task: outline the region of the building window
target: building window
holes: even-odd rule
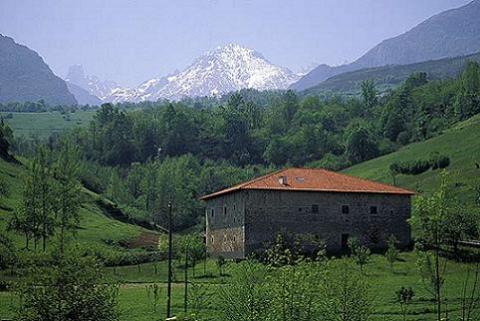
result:
[[[211,217],[214,217],[214,208],[213,208],[209,211],[211,211]]]
[[[342,214],[349,214],[349,206],[347,205],[343,205],[342,208]]]
[[[214,244],[214,236],[211,236],[211,243]]]
[[[234,203],[233,208],[234,212],[236,209],[236,205]]]
[[[302,208],[300,206],[298,209],[298,212],[302,212]]]
[[[319,213],[319,205],[315,204],[313,204],[312,207],[312,213]]]
[[[236,236],[233,236],[233,241],[236,242]]]
[[[226,217],[227,213],[227,208],[225,205],[224,210],[224,214]]]
[[[233,222],[236,223],[236,217],[234,215],[233,220]]]
[[[377,206],[371,206],[370,209],[370,214],[377,214]]]

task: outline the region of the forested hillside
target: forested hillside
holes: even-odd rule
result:
[[[313,96],[301,98],[291,91],[268,95],[245,91],[228,96],[226,100],[204,100],[174,103],[164,102],[117,106],[106,104],[99,109],[88,126],[75,128],[65,134],[49,137],[48,146],[54,155],[62,145],[78,146],[83,166],[79,173],[80,180],[88,188],[113,200],[132,218],[145,221],[155,220],[165,226],[167,202],[171,200],[175,206],[174,217],[175,229],[180,230],[202,223],[203,204],[198,200],[199,196],[256,176],[279,167],[292,166],[322,167],[339,170],[397,150],[403,146],[435,137],[459,121],[467,119],[480,112],[480,66],[471,61],[459,79],[429,81],[426,73],[413,73],[401,86],[380,97],[372,80],[361,83],[362,94],[360,98],[334,98],[323,100]],[[16,144],[18,153],[31,156],[35,154],[33,144],[19,139]],[[445,160],[451,155],[438,155],[434,163],[423,165],[446,167]],[[399,167],[399,171],[418,170],[407,168]]]

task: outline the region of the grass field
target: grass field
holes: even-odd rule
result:
[[[15,136],[22,136],[29,138],[32,134],[40,138],[47,138],[53,133],[57,132],[58,133],[77,126],[87,126],[91,119],[95,115],[96,111],[86,111],[78,110],[74,113],[70,113],[62,114],[58,112],[30,113],[19,113],[1,112],[0,115],[5,116],[11,114],[13,118],[5,118],[5,120],[9,126],[13,129]]]
[[[480,117],[476,116],[464,122],[460,123],[438,136],[423,142],[411,144],[404,147],[398,151],[354,166],[345,170],[345,173],[365,178],[392,184],[392,178],[389,171],[389,167],[391,163],[423,159],[427,159],[431,153],[436,152],[446,155],[450,158],[451,163],[447,169],[450,174],[451,184],[454,194],[462,198],[468,198],[472,199],[473,194],[472,187],[480,184],[480,170],[475,163],[480,163]],[[430,170],[419,175],[398,175],[396,181],[397,185],[420,192],[431,192],[439,187],[439,176],[440,170]]]
[[[408,315],[407,320],[434,320],[434,304],[431,299],[431,295],[423,284],[415,265],[416,257],[414,253],[401,253],[401,258],[395,265],[392,272],[384,256],[373,254],[371,262],[365,267],[365,273],[370,285],[370,293],[375,306],[372,320],[403,320],[399,304],[395,302],[395,293],[401,286],[412,287],[416,293],[412,302],[408,307]],[[165,316],[166,296],[166,261],[160,263],[156,275],[151,263],[140,265],[140,273],[137,266],[116,268],[117,281],[121,282],[118,300],[122,321],[145,321],[160,320]],[[448,301],[449,313],[453,321],[458,313],[459,301],[465,276],[469,265],[448,261],[445,285],[445,294]],[[200,315],[211,317],[217,315],[216,311],[212,309],[213,298],[221,285],[229,282],[229,276],[220,278],[213,261],[209,261],[207,267],[208,278],[203,278],[203,266],[201,262],[197,267],[197,278],[192,278],[189,270],[190,277],[197,286],[206,289],[208,300],[207,309],[200,311]],[[183,269],[176,267],[176,282],[173,287],[173,313],[181,313],[183,309]],[[15,301],[11,292],[0,292],[0,319],[11,317]],[[157,282],[161,287],[159,304],[155,312],[152,303],[147,293],[146,286],[153,282]],[[108,268],[106,272],[108,279],[112,280],[113,268]],[[227,276],[234,263],[230,263],[226,268]]]

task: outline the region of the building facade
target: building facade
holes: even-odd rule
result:
[[[392,234],[396,237],[401,247],[411,244],[411,231],[407,221],[411,212],[411,197],[415,193],[400,188],[357,178],[324,170],[308,169],[288,169],[267,175],[245,183],[202,197],[206,202],[206,242],[209,253],[215,256],[223,256],[227,258],[245,258],[250,254],[262,250],[275,239],[279,232],[294,235],[311,235],[323,240],[326,244],[328,251],[335,252],[344,249],[349,237],[355,237],[373,249],[379,249],[386,246],[386,241]]]

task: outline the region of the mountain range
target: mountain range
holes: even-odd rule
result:
[[[475,0],[464,6],[456,9],[445,11],[426,20],[402,35],[383,41],[352,63],[335,67],[324,65],[319,66],[290,86],[291,89],[301,91],[314,86],[329,78],[342,73],[367,68],[390,65],[401,65],[450,57],[467,55],[480,51],[480,0]]]
[[[0,34],[0,103],[17,102],[35,102],[43,99],[47,104],[54,105],[72,105],[77,104],[75,97],[69,91],[65,82],[54,74],[39,54],[23,45],[18,44],[11,38]]]
[[[155,101],[160,99],[179,100],[185,97],[196,97],[222,95],[234,91],[246,88],[251,88],[259,90],[285,89],[300,77],[286,68],[280,67],[271,63],[259,53],[251,49],[234,43],[218,48],[201,56],[185,69],[164,77],[154,78],[146,81],[135,88],[122,88],[112,82],[101,82],[97,77],[85,76],[81,66],[72,66],[66,78],[67,82],[74,84],[85,89],[91,94],[106,102],[127,102]]]
[[[0,103],[34,101],[42,99],[48,104],[53,105],[61,104],[66,105],[82,104],[97,105],[106,102],[118,103],[123,102],[157,101],[162,99],[177,100],[188,97],[218,96],[245,88],[264,90],[294,89],[301,92],[312,87],[306,93],[316,93],[329,90],[351,91],[364,77],[373,77],[388,86],[404,79],[409,72],[426,71],[421,68],[428,68],[433,74],[446,63],[450,65],[445,67],[449,75],[459,70],[448,67],[454,62],[442,59],[469,55],[480,51],[480,0],[475,0],[464,6],[443,12],[426,20],[402,35],[383,41],[352,63],[334,67],[323,64],[304,75],[296,74],[286,68],[273,64],[255,50],[235,44],[230,44],[206,53],[195,60],[186,68],[166,76],[152,78],[133,88],[125,88],[112,81],[104,81],[94,76],[86,75],[82,66],[76,65],[70,68],[64,81],[55,75],[36,52],[15,42],[12,38],[0,35]],[[429,61],[437,61],[430,64],[420,64]],[[437,72],[435,76],[441,78],[442,74]],[[405,66],[400,69],[394,66]],[[392,79],[392,71],[396,75]]]

